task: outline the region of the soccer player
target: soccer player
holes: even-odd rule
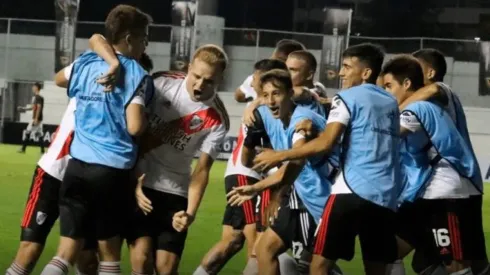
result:
[[[293,84],[296,93],[302,90],[305,89],[310,92],[312,96],[316,98],[320,97],[325,98],[327,97],[326,88],[319,82],[314,82],[314,76],[317,69],[317,63],[316,59],[312,53],[305,50],[291,52],[286,60],[286,64],[291,75]]]
[[[407,206],[402,205],[398,214],[400,223],[398,235],[403,241],[399,248],[402,257],[408,254],[413,247],[417,250],[422,250],[427,262],[436,266],[440,263],[445,264],[448,274],[473,274],[469,264],[474,260],[481,260],[485,253],[484,246],[479,241],[479,228],[483,225],[474,223],[479,218],[474,216],[474,209],[467,207],[471,205],[470,195],[480,194],[477,187],[482,185],[482,179],[477,160],[468,144],[457,128],[448,112],[443,110],[443,105],[438,105],[438,101],[418,101],[407,105],[400,115],[401,134],[405,139],[402,162],[408,177],[408,185],[404,188],[403,198],[414,203]],[[417,90],[423,87],[423,72],[418,60],[409,56],[399,56],[388,62],[382,72],[384,84],[387,90],[397,98],[400,104]],[[425,267],[433,273],[434,267]]]
[[[15,260],[6,272],[7,275],[26,275],[31,273],[35,266],[43,250],[47,237],[59,214],[59,193],[60,187],[69,158],[68,152],[73,137],[74,121],[75,101],[73,98],[69,103],[58,128],[53,136],[53,139],[47,151],[38,162],[33,175],[33,178],[26,205],[23,219],[21,225],[21,242]],[[96,274],[97,268],[97,259],[93,250],[95,249],[94,242],[88,242],[85,246],[85,251],[79,257],[85,264],[78,262],[77,267],[78,274]]]
[[[240,251],[246,240],[248,258],[253,257],[253,248],[255,243],[256,229],[256,201],[254,200],[237,207],[227,204],[223,219],[222,239],[206,254],[201,263],[200,267],[196,270],[195,274],[217,274],[224,266],[228,260]],[[225,172],[225,190],[228,194],[234,187],[251,184],[254,184],[262,178],[260,174],[242,165],[241,161],[242,147],[246,134],[246,129],[245,125],[241,125],[237,141],[237,145],[228,161],[227,168]],[[259,75],[273,69],[280,69],[287,70],[286,65],[281,61],[274,59],[265,59],[257,62],[254,66],[254,70],[252,85],[256,90],[260,79]]]
[[[343,90],[334,97],[326,128],[318,137],[300,147],[285,151],[266,151],[258,155],[255,160],[255,168],[267,169],[285,161],[304,158],[322,153],[329,153],[337,142],[341,141],[341,171],[335,180],[317,231],[313,258],[310,269],[311,274],[327,274],[337,259],[351,260],[354,255],[355,236],[359,235],[366,274],[383,274],[387,269],[387,265],[395,261],[397,256],[397,247],[393,222],[400,187],[399,146],[399,113],[396,98],[375,85],[383,63],[384,53],[379,47],[371,44],[360,44],[344,50],[342,66],[339,74],[342,80]]]
[[[42,122],[43,120],[44,98],[40,94],[42,87],[41,83],[37,82],[32,86],[32,90],[34,94],[31,105],[23,107],[19,105],[18,110],[22,112],[29,110],[33,111],[32,121],[28,125],[26,129],[26,135],[21,148],[18,152],[21,153],[25,153],[31,134],[35,135],[39,142],[39,145],[41,149],[41,154],[45,154],[44,145],[42,137],[43,133],[43,126]]]
[[[447,69],[447,64],[443,53],[435,49],[422,49],[412,54],[417,58],[421,64],[423,70],[425,87],[420,89],[400,105],[401,109],[418,100],[430,100],[435,99],[439,101],[454,121],[456,126],[463,137],[466,141],[472,152],[474,153],[473,147],[469,135],[466,118],[461,102],[457,94],[448,85],[443,82]],[[475,224],[482,224],[482,201],[483,185],[477,186],[479,193],[471,195],[471,203],[468,207],[472,208],[474,212]],[[486,253],[486,248],[481,248],[482,254],[482,259],[473,262],[472,265],[473,272],[476,274],[483,274],[490,270]],[[423,265],[425,256],[416,253],[414,257],[414,266]],[[479,234],[474,238],[479,238],[481,244],[485,246],[483,226],[479,230],[472,233]]]
[[[280,168],[270,176],[254,185],[238,187],[228,194],[231,204],[241,204],[265,189],[273,188],[274,197],[280,200],[277,216],[261,238],[257,247],[257,254],[260,274],[276,274],[278,270],[277,255],[284,252],[289,248],[293,248],[293,254],[299,263],[298,267],[300,274],[308,274],[308,268],[300,268],[308,265],[312,255],[307,252],[307,246],[322,212],[330,190],[330,183],[327,178],[329,168],[324,156],[318,156],[305,161],[301,160],[289,162]],[[261,95],[267,103],[267,107],[263,106],[258,108],[263,127],[270,138],[272,146],[275,150],[286,149],[302,146],[305,142],[305,135],[294,132],[297,125],[305,120],[311,121],[315,128],[321,131],[325,127],[326,119],[314,112],[307,106],[296,105],[292,99],[293,95],[293,86],[289,72],[284,70],[273,70],[261,75]],[[250,165],[256,146],[260,144],[261,135],[258,127],[252,127],[248,130],[252,132],[246,138],[242,160],[245,164]]]
[[[93,237],[97,239],[100,263],[99,274],[120,274],[120,233],[124,219],[127,215],[127,201],[133,193],[130,187],[131,169],[135,164],[137,156],[137,147],[133,140],[145,129],[144,108],[153,95],[153,83],[148,75],[136,60],[140,58],[148,43],[147,32],[151,18],[132,6],[118,5],[108,15],[105,26],[109,41],[117,53],[125,77],[117,82],[113,92],[106,93],[103,87],[95,81],[108,67],[107,63],[91,51],[85,52],[73,63],[56,74],[55,81],[57,85],[68,87],[69,98],[76,98],[75,133],[70,149],[71,158],[67,166],[60,192],[60,219],[61,237],[57,255],[45,268],[42,274],[68,274],[69,268],[74,262],[85,240]]]
[[[162,72],[154,74],[154,82],[157,90],[154,103],[150,106],[149,130],[142,138],[143,150],[137,169],[145,174],[144,184],[139,186],[136,193],[138,204],[142,210],[133,219],[128,238],[130,244],[133,271],[146,274],[153,272],[148,264],[154,242],[156,253],[156,269],[158,274],[173,274],[177,271],[185,243],[188,227],[193,223],[206,188],[212,164],[219,153],[219,148],[229,128],[229,117],[223,104],[216,91],[227,65],[227,56],[222,49],[214,45],[204,45],[197,49],[190,64],[187,76],[182,73]],[[200,151],[200,156],[193,171],[190,167],[195,154]]]

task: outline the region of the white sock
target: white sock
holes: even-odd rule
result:
[[[449,275],[473,275],[471,268],[467,268],[456,272],[454,272]]]
[[[30,270],[24,268],[17,264],[18,263],[13,262],[9,268],[7,269],[6,274],[7,275],[26,275],[30,274]]]
[[[209,275],[209,273],[201,266],[200,266],[194,271],[193,275]]]
[[[446,270],[445,266],[439,265],[434,265],[427,268],[420,273],[422,275],[448,275],[448,273]]]
[[[329,275],[343,275],[343,273],[339,266],[336,264],[334,264],[334,266],[330,271]]]
[[[482,270],[478,275],[487,275],[489,273],[490,269],[490,264],[489,264],[485,267],[486,268]]]
[[[150,274],[137,272],[133,270],[132,271],[131,275],[152,275],[156,273],[152,273]]]
[[[68,262],[61,258],[56,256],[46,265],[41,274],[42,275],[67,275],[69,272],[70,265]]]
[[[388,274],[391,275],[404,275],[406,274],[405,271],[403,260],[398,260],[389,266],[390,269]]]
[[[256,258],[254,257],[250,257],[248,260],[246,265],[242,273],[242,275],[257,275],[258,273],[258,262]],[[198,274],[193,274],[196,275]]]
[[[100,262],[99,265],[99,275],[114,275],[116,274],[121,275],[121,273],[120,262]]]
[[[299,274],[297,267],[297,263],[295,259],[288,254],[287,253],[283,253],[278,256],[278,257],[280,272],[280,274],[287,275],[294,275]]]

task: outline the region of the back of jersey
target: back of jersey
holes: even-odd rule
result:
[[[145,91],[152,88],[144,85],[153,85],[151,81],[147,81],[148,75],[136,61],[123,56],[118,55],[122,67],[121,78],[112,92],[108,93],[103,91],[104,87],[95,82],[97,78],[108,70],[108,64],[93,52],[89,51],[83,54],[74,62],[68,89],[69,98],[76,98],[75,125],[75,136],[69,152],[72,157],[85,162],[99,164],[120,169],[129,169],[134,166],[137,155],[137,146],[127,130],[126,117],[126,108],[134,97],[138,89]]]

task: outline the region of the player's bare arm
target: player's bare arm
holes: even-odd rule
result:
[[[402,110],[405,108],[410,104],[417,101],[426,101],[431,99],[435,99],[439,101],[447,104],[448,100],[446,94],[443,92],[441,87],[436,83],[433,83],[426,86],[425,86],[418,90],[401,104],[400,105],[399,109]]]
[[[209,181],[209,176],[214,160],[209,154],[202,153],[194,170],[191,177],[191,181],[189,186],[188,199],[188,206],[186,211],[181,211],[175,214],[173,218],[173,225],[176,230],[180,232],[186,229],[191,225],[194,220],[196,214],[201,202],[207,186]]]
[[[255,121],[254,111],[260,106],[264,104],[264,102],[262,98],[260,97],[258,97],[250,103],[245,109],[244,115],[243,116],[243,120],[244,124],[248,126],[252,125]]]
[[[67,88],[68,86],[69,79],[67,79],[65,75],[65,71],[66,67],[57,72],[55,76],[54,81],[56,85],[63,88]]]
[[[239,88],[238,87],[235,91],[234,96],[235,100],[240,103],[245,103],[251,101],[251,98],[247,98],[244,92]]]
[[[342,135],[346,127],[345,125],[339,122],[333,122],[328,124],[324,131],[316,138],[308,142],[301,146],[285,151],[264,151],[255,158],[253,169],[260,170],[266,170],[288,160],[293,160],[302,159],[320,154],[329,154],[334,146]]]
[[[102,35],[98,34],[93,34],[89,41],[89,45],[90,49],[103,59],[110,65],[109,69],[106,74],[103,75],[97,79],[97,82],[105,87],[105,91],[110,91],[113,89],[118,77],[120,69],[120,64],[119,60],[116,55],[114,50],[111,46]]]
[[[233,206],[237,206],[241,205],[246,201],[251,199],[258,193],[266,189],[271,188],[276,186],[287,185],[292,185],[299,174],[303,168],[305,163],[305,159],[297,159],[289,162],[283,165],[275,172],[271,175],[253,185],[244,186],[238,187],[233,190],[227,194],[228,199],[228,203]],[[293,144],[293,149],[302,147],[306,143],[306,139],[302,139],[297,141]]]

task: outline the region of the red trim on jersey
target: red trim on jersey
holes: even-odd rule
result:
[[[167,77],[175,79],[184,79],[186,76],[186,74],[182,72],[174,71],[159,71],[152,74],[153,79],[154,78],[161,77]]]
[[[330,217],[336,196],[335,193],[328,198],[322,218],[319,226],[320,226],[318,230],[318,234],[316,237],[315,245],[314,250],[314,254],[318,255],[322,255],[323,253],[326,240]]]
[[[33,184],[25,210],[23,218],[21,225],[21,227],[25,228],[29,225],[32,218],[35,207],[38,201],[45,172],[42,168],[38,167],[36,171],[36,175],[33,181]]]
[[[239,155],[239,153],[242,148],[242,146],[244,142],[244,131],[242,127],[241,126],[237,139],[237,144],[235,148],[232,153],[232,161],[233,165],[236,165],[237,159]]]
[[[63,158],[69,154],[70,150],[71,143],[73,139],[74,133],[73,129],[68,135],[56,159],[57,160]]]

